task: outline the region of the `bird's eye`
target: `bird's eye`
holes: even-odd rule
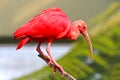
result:
[[[83,25],[83,29],[86,29],[85,25],[84,27]]]

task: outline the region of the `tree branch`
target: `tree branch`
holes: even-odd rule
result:
[[[76,80],[73,76],[64,70],[63,69],[64,73],[63,77],[69,78],[67,79],[69,80]],[[48,63],[50,59],[48,56],[44,57],[43,55],[39,54],[38,56],[43,59],[46,63]],[[51,63],[50,66],[52,68],[54,68],[54,64]],[[61,72],[58,68],[57,70],[61,73]]]

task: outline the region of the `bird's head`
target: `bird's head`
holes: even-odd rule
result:
[[[93,55],[93,51],[92,44],[87,31],[87,27],[86,23],[82,20],[78,20],[74,22],[73,23],[74,26],[73,27],[77,29],[73,29],[77,31],[75,31],[77,35],[79,30],[79,35],[81,33],[87,41],[88,45],[89,45],[90,53],[90,59],[91,61],[93,56],[91,55]]]

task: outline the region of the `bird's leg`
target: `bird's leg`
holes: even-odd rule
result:
[[[51,61],[49,56],[46,55],[41,51],[40,46],[41,44],[40,41],[36,49],[38,51],[39,55],[37,55],[46,61],[46,62],[50,64],[49,62]],[[50,66],[50,65],[49,64],[49,66]]]
[[[62,67],[63,66],[61,66],[55,61],[50,52],[50,48],[52,41],[53,40],[49,40],[48,43],[47,48],[46,46],[46,50],[48,54],[51,59],[50,60],[52,61],[49,61],[53,63],[53,71],[55,74],[57,68],[61,73],[63,75],[64,75],[64,71]]]

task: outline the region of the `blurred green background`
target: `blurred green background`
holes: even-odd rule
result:
[[[12,37],[11,39],[13,33],[17,28],[35,15],[39,13],[42,9],[45,9],[49,7],[58,7],[62,8],[71,19],[73,21],[78,19],[82,19],[86,21],[89,27],[88,31],[90,35],[91,39],[94,49],[94,59],[92,63],[90,62],[88,57],[89,55],[88,45],[84,39],[80,37],[79,38],[74,44],[74,48],[66,55],[60,59],[59,58],[58,63],[62,65],[65,70],[70,73],[78,80],[120,80],[120,0],[103,0],[105,1],[97,0],[71,0],[67,1],[63,0],[43,0],[45,1],[39,0],[35,1],[29,0],[23,0],[19,1],[15,0],[10,1],[6,0],[2,0],[1,2],[0,0],[0,10],[1,8],[0,17],[0,42],[8,42],[9,39],[12,43],[13,41]],[[41,70],[39,70],[31,74],[22,77],[15,80],[68,80],[64,78],[58,73],[54,74],[53,74],[51,69],[48,67],[46,67]],[[7,38],[7,41],[3,40]]]

